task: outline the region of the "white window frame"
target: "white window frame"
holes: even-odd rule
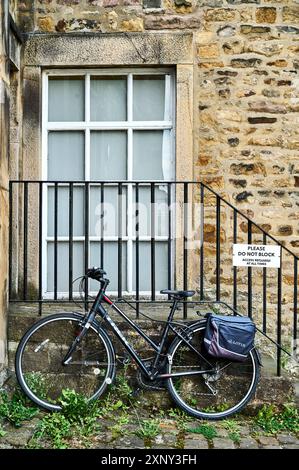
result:
[[[90,181],[90,132],[100,130],[127,130],[127,181],[133,181],[133,130],[169,130],[169,141],[167,147],[170,151],[173,170],[173,180],[176,174],[175,161],[175,73],[173,68],[164,67],[162,68],[119,68],[91,69],[68,69],[44,70],[42,76],[42,180],[47,182],[48,133],[52,131],[66,131],[79,130],[85,132],[85,181]],[[128,76],[127,85],[127,121],[90,121],[90,76],[116,76]],[[85,80],[85,121],[63,122],[48,121],[48,85],[49,77],[57,77],[82,76]],[[161,121],[133,121],[133,75],[165,75],[165,119]],[[127,290],[123,290],[123,296],[134,296],[133,285],[133,243],[135,239],[132,222],[133,192],[133,185],[126,185],[127,189],[127,235],[123,235],[122,241],[127,243]],[[42,286],[43,298],[52,299],[54,293],[47,291],[47,242],[54,242],[54,236],[48,236],[47,229],[48,219],[47,215],[48,207],[48,187],[55,185],[50,183],[43,186],[43,240],[42,255],[44,260],[42,270]],[[118,241],[117,236],[104,236],[104,242]],[[85,236],[73,236],[73,242],[84,242]],[[57,292],[57,298],[63,299],[68,297],[68,292]],[[89,235],[89,242],[100,241],[101,237]],[[139,242],[150,241],[150,236],[143,236],[139,235]],[[155,241],[168,241],[168,236],[156,236]],[[58,236],[57,242],[69,241],[68,236]],[[151,291],[139,291],[140,296],[149,296]],[[174,268],[174,247],[171,251],[171,263]],[[172,219],[171,235],[175,227],[175,221]],[[97,182],[91,182],[90,187],[97,186]],[[110,295],[117,295],[117,291],[110,291]],[[74,297],[78,296],[79,292],[73,292]],[[155,294],[160,297],[158,290]],[[90,292],[91,296],[97,292]],[[62,182],[59,187],[63,186]]]

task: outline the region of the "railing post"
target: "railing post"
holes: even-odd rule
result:
[[[167,268],[168,276],[168,287],[169,291],[171,289],[172,279],[172,263],[171,258],[172,260],[171,253],[172,245],[171,241],[172,237],[171,231],[172,229],[171,210],[171,195],[172,187],[171,183],[168,183],[167,188],[167,196],[168,216],[168,239],[167,243],[168,247],[168,264]],[[168,296],[168,299],[170,299],[170,296]]]
[[[42,251],[43,239],[42,237],[43,233],[42,234],[43,224],[43,183],[39,181],[39,286],[38,291],[39,309],[39,313],[41,316],[42,312],[42,304],[43,306],[42,299],[42,277],[43,255]]]
[[[73,183],[69,183],[69,301],[73,300],[73,281],[72,283],[73,277]]]
[[[122,183],[118,183],[118,297],[120,298],[122,295]]]
[[[27,300],[27,296],[28,276],[28,249],[27,251],[28,245],[28,182],[24,182],[24,208],[23,212],[24,222],[23,245],[23,294],[24,300]]]
[[[58,183],[55,183],[54,190],[54,300],[57,300],[57,291],[58,271],[58,265],[57,267],[58,261]]]
[[[140,184],[136,183],[135,191],[135,195],[136,213],[135,211],[136,219],[136,223],[135,230],[136,238],[135,255],[135,259],[136,265],[135,269],[136,273],[136,282],[135,280],[136,286],[136,317],[139,318],[139,185]]]
[[[104,185],[105,184],[101,183],[101,211],[100,215],[101,219],[101,230],[100,249],[100,254],[101,264],[101,268],[104,268],[104,219],[105,215],[104,210]]]
[[[265,267],[263,267],[263,332],[266,333],[267,331],[267,268]],[[267,243],[267,238],[265,233],[263,233],[263,244],[266,245]]]
[[[204,299],[204,187],[202,183],[200,183],[200,200],[201,206],[200,227],[200,280],[199,278],[200,284],[200,300],[203,301]]]
[[[216,301],[220,301],[220,219],[221,215],[220,210],[220,198],[218,195],[216,198]]]
[[[236,311],[237,307],[237,275],[238,271],[237,270],[237,266],[233,266],[233,307]],[[234,208],[233,215],[233,243],[236,244],[237,242],[237,238],[238,234],[237,231],[238,227],[237,226],[238,220],[237,215],[238,215],[236,210]]]
[[[86,274],[88,268],[89,260],[89,184],[90,183],[86,182],[84,187],[85,189],[84,194],[85,192],[85,199],[84,197],[85,207],[85,218],[84,223],[85,221],[84,248],[84,274]],[[88,310],[88,306],[89,286],[89,280],[87,277],[85,280],[85,297],[84,306],[86,311]]]
[[[248,315],[251,319],[252,317],[252,267],[249,267],[247,268],[248,272]],[[252,242],[252,225],[251,221],[248,220],[248,244],[251,244]]]
[[[293,317],[293,342],[294,340],[293,353],[296,359],[297,351],[297,335],[298,305],[298,259],[294,258],[294,299],[293,310],[294,308]]]
[[[282,291],[282,281],[281,268],[278,268],[277,289],[277,345],[278,343],[277,352],[277,376],[281,376],[281,347],[280,349],[281,341],[281,313]]]
[[[11,300],[12,294],[12,233],[13,213],[13,183],[9,181],[9,300]]]
[[[155,299],[155,187],[154,183],[151,183],[151,300],[154,301]]]
[[[183,249],[183,289],[186,290],[188,289],[188,183],[184,183],[184,197],[183,224],[183,228],[184,232],[183,237],[183,244],[184,242]],[[188,301],[184,300],[183,307],[183,316],[185,320],[187,317],[187,302]]]

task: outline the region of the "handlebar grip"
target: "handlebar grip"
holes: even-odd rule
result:
[[[101,268],[95,267],[91,267],[93,268],[89,268],[86,273],[87,276],[93,279],[99,280],[101,278],[105,275],[106,275],[106,272]]]

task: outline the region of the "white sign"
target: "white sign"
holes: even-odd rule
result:
[[[233,266],[265,267],[274,268],[280,268],[281,247],[272,245],[264,245],[242,244],[233,244]]]

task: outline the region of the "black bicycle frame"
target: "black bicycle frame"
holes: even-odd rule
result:
[[[150,380],[193,375],[199,375],[207,373],[212,373],[214,370],[212,364],[193,347],[184,336],[179,333],[172,325],[172,322],[179,300],[175,298],[171,308],[171,310],[161,335],[161,339],[159,344],[157,344],[133,321],[104,294],[105,290],[108,284],[103,283],[87,317],[87,323],[92,322],[97,314],[107,322],[128,353],[137,364],[142,371]],[[180,372],[172,374],[159,374],[157,367],[168,336],[169,330],[171,330],[185,342],[199,357],[207,362],[212,369],[198,371]],[[106,303],[112,308],[155,350],[156,354],[154,361],[150,370],[147,367],[145,363],[132,346],[117,326],[103,306],[102,302]]]

